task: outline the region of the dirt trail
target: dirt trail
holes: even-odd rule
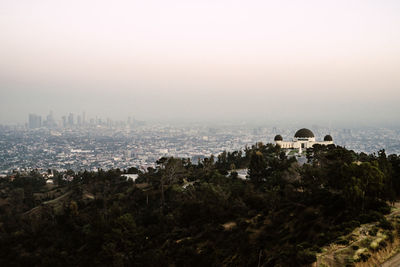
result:
[[[400,253],[397,254],[384,263],[383,262],[382,267],[389,267],[400,266]]]
[[[40,205],[35,207],[30,210],[25,212],[23,215],[29,215],[33,214],[37,211],[41,209],[43,206],[48,205],[52,205],[56,204],[61,201],[65,198],[67,198],[72,192],[70,191],[52,200],[46,201],[44,202]]]

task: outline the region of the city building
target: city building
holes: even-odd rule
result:
[[[66,116],[62,116],[62,126],[65,128],[67,125],[67,120]]]
[[[29,114],[29,128],[31,129],[40,128],[42,125],[42,120],[41,116],[39,116],[35,114]]]
[[[57,125],[54,118],[53,111],[50,111],[50,112],[47,116],[45,121],[44,121],[43,125],[48,128],[53,128],[57,126]]]
[[[68,124],[70,127],[74,125],[74,116],[71,112],[68,117]]]
[[[287,149],[299,149],[300,154],[302,150],[303,149],[312,148],[314,144],[324,145],[328,145],[333,144],[333,140],[331,136],[327,135],[325,136],[323,141],[316,141],[315,135],[314,134],[311,130],[304,128],[302,128],[296,132],[292,141],[283,141],[283,139],[281,135],[276,135],[274,139],[275,143],[281,147]]]

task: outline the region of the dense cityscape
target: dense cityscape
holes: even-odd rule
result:
[[[72,113],[57,120],[51,111],[43,121],[40,115],[30,114],[26,125],[12,126],[0,126],[0,174],[4,175],[17,171],[28,171],[33,169],[44,170],[53,169],[58,171],[73,170],[92,170],[117,168],[124,169],[135,167],[145,170],[149,167],[154,167],[155,161],[164,156],[171,156],[190,159],[196,163],[199,159],[213,155],[217,155],[223,151],[243,150],[247,146],[251,146],[257,142],[272,143],[274,136],[278,133],[282,135],[285,140],[290,140],[298,126],[288,127],[282,127],[271,125],[251,125],[244,122],[236,124],[231,123],[206,125],[193,123],[189,125],[160,123],[146,123],[129,117],[124,121],[114,121],[110,119],[94,118],[86,119],[85,113],[76,117]],[[316,125],[311,125],[317,139],[321,139],[326,134],[331,134],[336,144],[358,152],[375,153],[384,148],[387,154],[400,154],[400,128],[336,128],[332,129]]]

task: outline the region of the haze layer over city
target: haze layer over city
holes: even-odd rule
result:
[[[162,1],[52,1],[48,0],[28,1],[5,0],[0,3],[1,34],[0,39],[0,124],[26,124],[27,113],[35,113],[45,115],[52,109],[58,117],[70,112],[79,113],[86,111],[90,115],[124,121],[128,115],[141,120],[174,121],[254,121],[285,124],[296,122],[337,126],[398,126],[400,90],[400,5],[398,1],[287,1],[184,1],[180,0]]]

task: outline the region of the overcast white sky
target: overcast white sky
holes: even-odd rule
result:
[[[301,119],[310,123],[319,122],[329,117],[329,121],[353,123],[375,123],[381,120],[387,123],[397,124],[400,112],[400,0],[338,0],[332,1],[314,0],[306,1],[284,0],[277,1],[257,0],[156,0],[137,1],[73,0],[1,0],[0,5],[0,123],[26,122],[28,113],[47,114],[50,109],[58,116],[71,112],[80,112],[85,110],[87,114],[113,118],[125,118],[129,115],[141,119],[175,120],[180,119],[250,119],[270,121]]]

